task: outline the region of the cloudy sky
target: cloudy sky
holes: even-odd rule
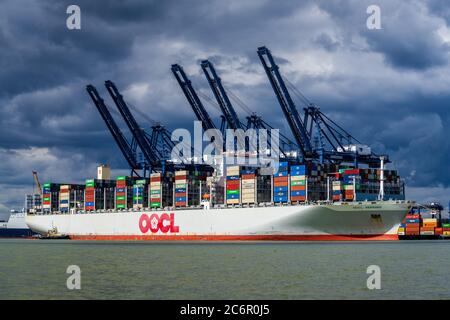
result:
[[[265,0],[187,1],[112,0],[100,1],[1,0],[0,9],[0,209],[22,206],[23,194],[32,190],[32,170],[37,170],[42,181],[79,182],[95,175],[97,163],[110,163],[114,174],[123,172],[127,167],[107,129],[85,91],[85,86],[90,83],[96,86],[109,105],[114,107],[103,85],[104,80],[112,79],[130,103],[169,128],[191,127],[194,116],[170,71],[171,64],[180,63],[191,77],[197,90],[212,97],[199,66],[199,61],[208,57],[214,63],[225,85],[252,109],[287,134],[288,128],[256,54],[257,47],[265,45],[271,49],[284,75],[325,113],[379,153],[388,153],[407,183],[408,197],[420,201],[439,200],[446,204],[450,199],[450,5],[445,1],[269,1]],[[67,30],[66,25],[66,9],[72,3],[81,7],[81,30]],[[366,8],[375,3],[381,8],[381,30],[368,30]],[[215,107],[204,103],[218,125],[218,113]],[[139,118],[143,127],[152,125]],[[246,115],[243,109],[236,108],[242,117]]]

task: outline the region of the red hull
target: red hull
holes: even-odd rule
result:
[[[157,235],[159,236],[144,235],[140,236],[136,235],[70,235],[69,238],[75,240],[106,240],[127,241],[131,240],[136,241],[393,241],[398,240],[398,236],[395,234],[381,234],[379,235]]]

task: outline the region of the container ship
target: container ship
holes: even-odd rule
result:
[[[130,108],[114,83],[109,80],[105,81],[105,87],[132,137],[130,141],[119,127],[100,94],[93,85],[87,85],[86,89],[92,101],[129,166],[131,175],[110,179],[109,169],[99,168],[97,179],[89,179],[83,184],[46,183],[42,189],[42,208],[30,210],[26,220],[32,230],[49,237],[68,237],[72,239],[164,240],[398,240],[397,229],[413,204],[405,199],[404,183],[395,170],[386,170],[383,165],[390,162],[388,155],[378,155],[327,116],[284,77],[268,48],[259,47],[257,53],[279,105],[289,127],[293,140],[281,134],[225,87],[211,61],[201,60],[201,67],[222,114],[220,127],[212,120],[186,73],[180,65],[172,64],[171,70],[198,122],[194,124],[194,135],[200,131],[200,141],[205,141],[203,134],[211,135],[209,142],[227,140],[229,131],[235,134],[251,129],[257,130],[258,142],[232,136],[230,144],[226,142],[227,150],[215,150],[223,162],[218,166],[206,164],[187,156],[191,147],[182,152],[185,159],[174,159],[169,151],[179,150],[170,132],[162,125],[134,107]],[[239,156],[242,152],[245,159],[257,155],[276,160],[277,166],[261,168],[234,164],[225,167],[223,158]],[[246,125],[241,121],[233,106],[232,100],[249,113]],[[151,123],[151,132],[146,132],[133,115],[131,109],[139,112],[139,118]],[[304,105],[302,117],[294,101],[295,96]],[[210,132],[221,132],[222,139],[217,139]],[[234,146],[232,151],[227,149],[229,145]],[[227,137],[223,139],[225,128]]]
[[[26,218],[27,225],[34,231],[46,237],[64,237],[81,240],[203,240],[211,241],[244,240],[398,240],[397,232],[399,225],[414,204],[404,200],[404,193],[401,180],[394,171],[388,171],[384,182],[387,200],[377,201],[380,170],[368,169],[340,169],[332,174],[326,174],[327,166],[290,165],[286,162],[281,162],[277,173],[270,175],[259,175],[258,170],[235,166],[228,167],[226,175],[217,177],[208,172],[180,170],[173,172],[151,174],[149,179],[143,179],[121,176],[113,180],[102,177],[87,180],[85,185],[73,185],[48,183],[44,184],[42,212],[30,212]]]

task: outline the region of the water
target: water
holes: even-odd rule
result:
[[[0,299],[390,299],[450,299],[450,241],[353,242],[318,242],[224,243],[98,242],[59,240],[4,240],[0,241]],[[69,265],[78,265],[81,269],[81,290],[68,290],[66,286],[67,275],[66,270]],[[366,283],[369,276],[366,272],[368,265],[378,265],[381,269],[381,290],[368,290]]]

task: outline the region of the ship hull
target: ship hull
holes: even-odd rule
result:
[[[27,215],[26,222],[33,231],[46,235],[52,232],[56,234],[79,240],[109,240],[216,241],[271,241],[348,240],[397,240],[397,227],[411,207],[409,202],[376,202],[360,204],[356,203],[344,204],[287,206],[201,210],[149,211],[37,215]]]

